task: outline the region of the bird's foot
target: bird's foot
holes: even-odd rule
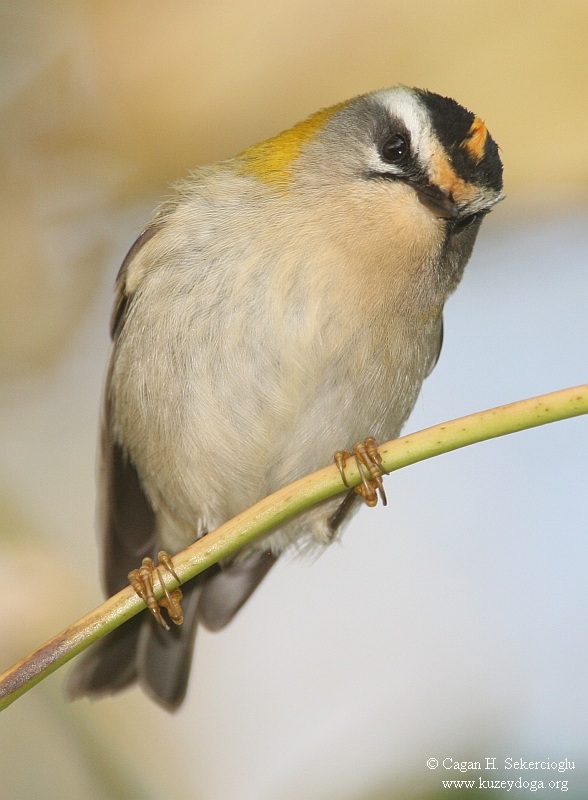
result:
[[[174,624],[179,625],[183,623],[183,614],[181,606],[182,592],[179,587],[170,592],[163,579],[160,567],[162,568],[179,583],[178,577],[174,569],[171,557],[164,551],[159,551],[158,556],[158,563],[154,564],[152,558],[144,558],[141,567],[131,571],[128,575],[129,582],[138,595],[142,599],[153,615],[160,626],[169,631],[169,626],[161,614],[161,608],[165,608],[170,618]],[[160,583],[164,591],[164,595],[158,602],[154,596],[153,577],[153,572],[156,572]]]
[[[387,499],[383,486],[381,465],[382,461],[376,440],[371,436],[354,445],[352,453],[347,450],[339,450],[334,455],[334,459],[345,485],[349,486],[345,474],[346,461],[353,455],[361,478],[361,482],[354,491],[361,495],[365,503],[371,507],[376,506],[378,501],[378,491],[384,507],[387,503]]]

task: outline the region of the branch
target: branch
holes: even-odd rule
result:
[[[379,445],[383,470],[388,473],[422,460],[472,444],[507,434],[588,413],[588,384],[585,384],[498,407],[434,426],[425,430]],[[336,465],[331,465],[279,490],[205,536],[174,557],[174,567],[180,582],[184,583],[220,560],[227,557],[296,514],[326,499],[346,491]],[[0,675],[0,711],[16,699],[98,639],[107,634],[146,607],[130,586],[118,593]],[[345,470],[350,487],[359,484],[360,476],[352,458]],[[159,599],[163,593],[156,572],[154,576],[155,596]],[[168,589],[176,589],[176,582],[163,571]]]

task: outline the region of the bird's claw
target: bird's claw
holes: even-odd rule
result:
[[[334,459],[345,485],[349,486],[345,474],[346,460],[353,455],[362,481],[354,490],[361,495],[364,501],[370,508],[377,505],[379,492],[383,505],[387,505],[387,500],[382,480],[381,458],[376,440],[371,436],[354,445],[352,453],[347,450],[339,450],[334,455]]]
[[[182,592],[179,587],[170,592],[162,577],[161,567],[179,583],[178,577],[175,571],[171,557],[164,551],[159,551],[158,556],[158,563],[154,564],[151,558],[144,558],[141,567],[131,571],[128,575],[130,584],[149,609],[160,626],[169,631],[169,626],[161,614],[161,608],[166,608],[169,617],[175,625],[180,625],[183,621],[183,614],[181,606]],[[153,571],[157,572],[158,579],[164,591],[164,595],[158,602],[154,596],[153,583]]]

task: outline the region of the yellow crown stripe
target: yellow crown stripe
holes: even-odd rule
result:
[[[349,102],[345,101],[323,110],[318,111],[289,129],[240,153],[238,157],[241,161],[241,173],[252,175],[270,184],[280,185],[285,188],[291,177],[291,167],[306,143],[317,135],[331,117]]]

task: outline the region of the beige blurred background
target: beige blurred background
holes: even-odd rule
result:
[[[108,346],[106,334],[111,285],[122,257],[168,185],[196,165],[224,158],[288,126],[321,107],[362,92],[401,82],[453,96],[485,119],[503,154],[507,199],[493,224],[509,227],[588,208],[588,4],[583,0],[474,1],[274,0],[49,2],[0,2],[0,289],[0,429],[3,439],[0,477],[1,669],[88,609],[99,597],[93,530],[94,440],[101,378]],[[223,800],[222,761],[211,760],[201,780],[184,765],[173,770],[174,718],[164,718],[136,693],[110,704],[64,706],[57,675],[12,707],[0,720],[0,766],[8,797],[169,797],[169,781],[155,764],[161,760],[174,771],[173,796]],[[280,792],[260,791],[236,797],[279,798]],[[142,746],[162,748],[158,756],[141,757]],[[222,693],[222,682],[210,677],[212,697]],[[401,774],[398,785],[410,785],[411,775]]]
[[[458,2],[341,2],[255,2],[131,2],[32,2],[4,3],[0,140],[2,147],[1,195],[2,291],[0,298],[0,368],[7,377],[47,366],[64,350],[110,263],[103,216],[140,197],[161,194],[167,185],[195,165],[221,159],[291,124],[316,109],[352,95],[400,81],[454,96],[485,118],[503,151],[508,197],[554,208],[585,193],[588,182],[588,49],[586,45],[588,10],[585,2]]]

